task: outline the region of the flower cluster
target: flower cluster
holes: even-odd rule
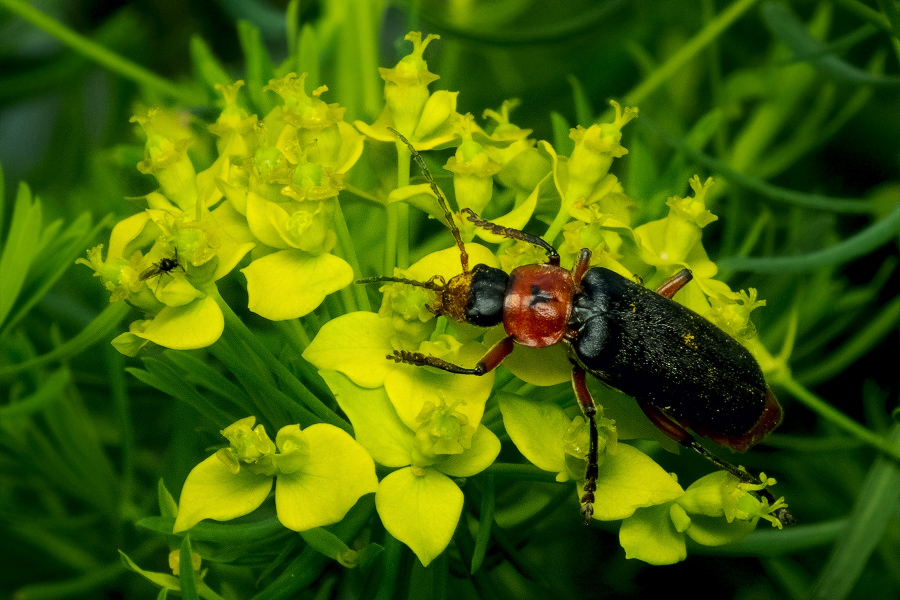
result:
[[[146,315],[114,342],[121,352],[133,355],[147,342],[185,350],[212,345],[223,332],[223,317],[216,282],[244,262],[250,310],[269,320],[295,319],[314,311],[328,294],[348,286],[354,275],[347,261],[330,253],[341,249],[332,224],[348,171],[361,157],[366,139],[373,154],[396,147],[402,160],[410,156],[394,132],[399,132],[419,151],[456,147],[443,168],[452,175],[452,195],[458,210],[469,209],[504,227],[522,229],[536,221],[549,223],[542,238],[558,245],[563,265],[570,267],[583,247],[592,251],[591,264],[642,279],[651,289],[685,267],[695,276],[676,298],[744,343],[766,364],[748,314],[759,305],[755,290],[736,292],[715,278],[717,269],[702,246],[702,229],[717,218],[705,206],[712,180],[691,179],[692,196],[670,198],[666,217],[635,225],[635,203],[609,168],[626,153],[621,131],[639,112],[613,102],[613,121],[570,130],[574,148],[567,157],[509,121],[514,102],[484,112],[486,127],[457,112],[457,93],[428,89],[438,76],[429,71],[423,52],[436,37],[410,33],[413,51],[392,68],[381,69],[386,104],[374,123],[344,123],[342,107],[322,101],[324,86],[307,95],[304,76],[287,75],[267,85],[283,102],[263,118],[248,114],[238,103],[240,83],[220,88],[225,108],[210,130],[218,139],[216,160],[198,174],[187,154],[194,137],[174,114],[156,109],[135,118],[147,135],[146,158],[138,168],[156,178],[160,189],[144,197],[148,208],[113,229],[105,259],[99,246],[84,259],[111,292],[111,301],[126,300]],[[581,495],[589,443],[587,425],[574,404],[539,403],[507,390],[494,393],[495,371],[477,378],[385,360],[396,351],[418,352],[458,365],[475,365],[505,333],[435,318],[433,291],[406,283],[385,283],[379,312],[353,310],[326,321],[301,356],[316,368],[353,427],[355,439],[330,424],[282,427],[273,443],[251,416],[221,431],[230,444],[198,465],[186,480],[173,530],[183,532],[204,518],[228,520],[255,510],[270,493],[274,481],[277,516],[290,530],[305,531],[339,521],[362,495],[375,491],[375,506],[385,529],[428,565],[449,545],[464,507],[460,481],[485,471],[498,457],[504,432],[524,457]],[[751,486],[726,473],[714,473],[685,488],[645,453],[622,440],[649,439],[672,445],[631,402],[612,390],[597,387],[599,470],[593,519],[623,521],[619,538],[628,556],[659,565],[684,559],[686,537],[709,546],[739,539],[778,509],[756,494],[774,481]],[[458,228],[470,263],[510,269],[546,260],[542,249],[475,226],[457,213],[449,215]],[[502,365],[530,386],[550,386],[570,380],[572,368],[560,345],[540,349],[516,348]],[[371,274],[418,282],[449,280],[463,270],[460,252],[447,235],[447,249],[428,254],[409,267]],[[396,183],[371,192],[386,205],[410,205],[443,220],[434,183],[412,184],[400,165]],[[498,407],[503,419],[482,423],[490,406]],[[391,471],[378,482],[374,463]],[[475,239],[501,248],[496,253]]]
[[[91,267],[111,294],[110,301],[126,301],[142,311],[145,318],[132,323],[129,332],[118,337],[113,344],[124,354],[135,355],[148,341],[172,349],[190,349],[210,346],[222,335],[224,321],[215,282],[231,273],[249,253],[251,260],[242,271],[246,278],[250,310],[270,320],[292,319],[312,312],[327,295],[351,283],[352,270],[346,261],[332,254],[336,241],[332,223],[344,177],[363,152],[363,137],[343,119],[343,108],[320,100],[325,86],[307,94],[304,89],[305,77],[289,74],[264,88],[279,95],[283,102],[262,119],[239,108],[238,95],[242,82],[219,87],[225,106],[216,122],[207,129],[216,136],[217,158],[204,170],[197,172],[188,151],[197,140],[181,114],[157,108],[133,117],[146,135],[145,158],[137,168],[155,178],[160,188],[142,198],[148,208],[114,226],[105,258],[99,245],[78,261]]]

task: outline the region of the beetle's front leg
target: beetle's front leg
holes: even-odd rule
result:
[[[582,504],[581,513],[585,519],[585,525],[589,524],[594,512],[593,507],[595,499],[594,493],[597,486],[596,482],[599,474],[598,457],[598,433],[595,416],[597,411],[596,406],[586,384],[586,374],[584,369],[578,365],[573,365],[572,381],[575,395],[583,414],[589,420],[590,436],[589,451],[584,483],[584,493],[580,500]]]
[[[420,353],[401,350],[395,350],[392,355],[387,355],[387,358],[396,362],[421,366],[431,366],[454,374],[477,375],[483,375],[493,370],[512,352],[514,345],[512,337],[508,336],[495,344],[473,368],[467,368],[448,362],[436,357]]]

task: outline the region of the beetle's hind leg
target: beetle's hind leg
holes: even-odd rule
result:
[[[598,461],[598,432],[596,422],[596,415],[597,409],[586,383],[586,372],[580,365],[573,365],[572,381],[575,394],[582,412],[589,422],[590,440],[584,484],[583,488],[584,492],[580,500],[582,505],[581,512],[585,519],[585,525],[589,524],[594,512],[593,505],[595,501],[594,493],[597,488],[597,480],[599,472]]]
[[[761,486],[761,480],[742,468],[736,466],[714,455],[696,441],[694,437],[685,429],[667,417],[656,407],[644,402],[638,402],[639,406],[652,423],[666,435],[683,446],[696,452],[711,462],[719,468],[732,474],[742,482]],[[776,518],[784,525],[792,526],[795,520],[785,507],[776,511]],[[755,493],[767,500],[770,506],[775,504],[776,500],[768,490],[764,488]]]

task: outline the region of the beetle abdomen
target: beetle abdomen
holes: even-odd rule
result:
[[[642,402],[655,406],[695,429],[706,429],[730,436],[744,436],[759,422],[766,408],[767,388],[761,369],[750,353],[739,342],[693,311],[604,268],[592,268],[582,278],[583,294],[577,296],[570,325],[578,334],[573,343],[574,355],[584,368],[603,381]]]

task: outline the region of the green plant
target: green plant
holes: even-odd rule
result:
[[[879,13],[851,0],[792,9],[775,2],[700,3],[685,15],[673,4],[636,4],[625,28],[611,26],[627,9],[572,6],[550,19],[541,3],[505,2],[486,7],[423,3],[406,13],[413,31],[424,24],[442,39],[410,33],[390,60],[379,59],[378,3],[324,1],[313,10],[289,3],[284,50],[264,41],[281,37],[265,4],[247,3],[235,29],[244,58],[239,66],[222,63],[199,36],[189,42],[194,76],[178,81],[161,78],[16,0],[0,0],[10,23],[22,16],[141,90],[132,133],[122,127],[116,150],[99,152],[73,185],[47,184],[59,220],[43,226],[47,205],[21,186],[2,240],[0,308],[0,381],[8,399],[0,410],[3,530],[25,550],[0,571],[21,598],[91,596],[104,587],[126,594],[272,598],[350,593],[367,597],[576,595],[603,585],[616,598],[649,592],[634,560],[670,565],[673,581],[710,581],[710,589],[804,598],[895,597],[898,571],[896,513],[900,484],[896,378],[867,357],[897,354],[896,246],[900,227],[896,115],[897,7],[887,0]],[[410,151],[387,127],[408,136],[454,205],[542,236],[559,248],[566,267],[583,246],[594,250],[594,262],[654,285],[685,265],[697,278],[680,299],[748,345],[786,409],[786,422],[761,450],[739,457],[749,469],[772,475],[800,525],[783,531],[753,526],[774,508],[692,456],[675,457],[630,400],[597,384],[591,389],[605,413],[597,527],[581,530],[575,483],[583,476],[585,436],[560,352],[515,352],[494,375],[481,378],[440,374],[384,360],[396,348],[420,351],[465,364],[474,363],[498,336],[432,316],[429,291],[401,284],[353,286],[362,277],[449,278],[461,267],[431,186],[411,171]],[[543,260],[541,253],[458,221],[472,261],[510,268]],[[123,10],[103,26],[114,46],[147,15]],[[740,54],[724,32],[754,41],[764,25],[774,41],[765,51]],[[576,51],[605,65],[599,70],[583,59],[563,87],[557,64]],[[866,160],[824,169],[819,164],[841,150],[865,153]],[[0,81],[10,98],[32,93],[19,73]],[[63,54],[34,70],[51,73],[74,60]],[[618,535],[625,553],[599,548],[624,520]],[[603,44],[583,39],[590,24],[609,32]],[[623,98],[604,113],[591,108],[610,94]],[[85,209],[111,214],[92,227]],[[34,562],[42,565],[35,579],[22,576]],[[749,588],[729,566],[754,576]]]

